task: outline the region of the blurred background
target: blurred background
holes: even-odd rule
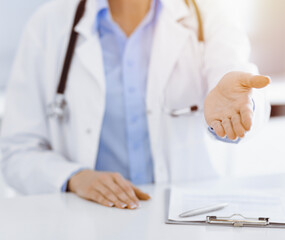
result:
[[[259,68],[261,74],[268,75],[272,78],[272,83],[268,90],[268,97],[270,100],[272,108],[271,114],[271,118],[267,126],[259,133],[248,140],[244,141],[237,145],[227,145],[217,142],[209,141],[208,144],[211,151],[212,159],[221,175],[228,177],[238,177],[260,175],[267,175],[285,173],[285,143],[284,139],[285,129],[285,13],[285,0],[232,0],[237,7],[238,15],[243,26],[247,32],[251,43],[252,52],[251,55],[251,61],[255,63]]]
[[[269,90],[269,97],[273,108],[272,117],[268,125],[256,136],[251,139],[236,146],[221,143],[209,140],[208,143],[214,165],[219,173],[226,178],[234,177],[285,173],[285,143],[284,139],[285,131],[285,119],[284,115],[285,97],[285,0],[233,0],[237,6],[237,10],[239,13],[240,20],[248,33],[252,47],[252,53],[251,58],[258,66],[261,73],[272,77],[272,84]],[[1,35],[0,42],[0,119],[2,116],[5,90],[5,86],[9,78],[11,67],[17,48],[23,27],[29,17],[40,5],[50,0],[16,0],[10,1],[4,0],[0,0],[0,31]],[[6,186],[0,174],[0,196],[13,196],[13,191]]]

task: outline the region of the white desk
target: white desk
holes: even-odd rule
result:
[[[152,200],[147,202],[143,202],[141,208],[137,210],[121,210],[113,208],[107,208],[81,199],[72,194],[59,194],[38,196],[20,197],[12,199],[4,199],[0,200],[0,239],[3,240],[43,240],[47,239],[58,240],[80,239],[89,240],[103,240],[107,239],[114,240],[119,239],[142,240],[153,240],[184,239],[203,240],[228,239],[232,240],[236,239],[249,240],[281,240],[285,239],[285,229],[236,228],[215,226],[194,226],[168,225],[164,223],[165,215],[165,194],[164,190],[167,186],[158,185],[156,186],[145,186],[142,188],[151,194]],[[264,188],[282,192],[281,187],[285,185],[285,178],[278,177],[262,180],[265,184]],[[260,186],[260,180],[252,179],[248,182],[243,180],[233,184],[232,187],[245,187],[249,188]],[[220,183],[216,182],[209,185],[205,183],[199,184],[192,184],[191,187],[219,187],[228,188],[231,184]]]

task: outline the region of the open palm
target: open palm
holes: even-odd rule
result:
[[[252,125],[253,111],[253,101],[251,97],[252,88],[263,88],[270,83],[270,79],[265,76],[254,75],[241,72],[230,72],[224,76],[215,88],[210,92],[206,98],[204,106],[204,113],[207,124],[212,127],[218,136],[223,137],[227,136],[229,139],[233,140],[239,137],[244,137],[245,133],[250,130]]]

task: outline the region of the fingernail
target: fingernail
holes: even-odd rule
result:
[[[130,203],[129,205],[130,209],[134,209],[138,207],[138,205],[134,203]]]
[[[126,208],[127,206],[127,204],[122,203],[120,204],[122,208]]]
[[[114,203],[109,202],[108,205],[110,207],[114,207]]]

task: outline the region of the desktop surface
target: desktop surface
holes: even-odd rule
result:
[[[56,194],[20,197],[0,200],[0,240],[30,239],[29,240],[39,239],[43,240],[48,239],[65,240],[69,239],[100,240],[134,239],[138,240],[171,239],[197,239],[201,240],[230,239],[238,239],[249,240],[256,239],[263,240],[272,239],[277,240],[285,239],[285,229],[240,228],[212,226],[171,225],[165,224],[167,204],[165,197],[166,190],[169,189],[169,185],[150,185],[140,187],[153,197],[150,201],[142,202],[140,208],[136,210],[123,210],[104,207],[92,202],[81,199],[73,194],[69,193],[65,194]],[[206,182],[189,184],[189,188],[202,188],[204,189],[216,187],[225,189],[230,188],[264,189],[264,191],[270,191],[279,192],[282,196],[285,186],[285,176],[280,176],[272,178],[253,179],[239,180],[235,182],[223,181]]]

